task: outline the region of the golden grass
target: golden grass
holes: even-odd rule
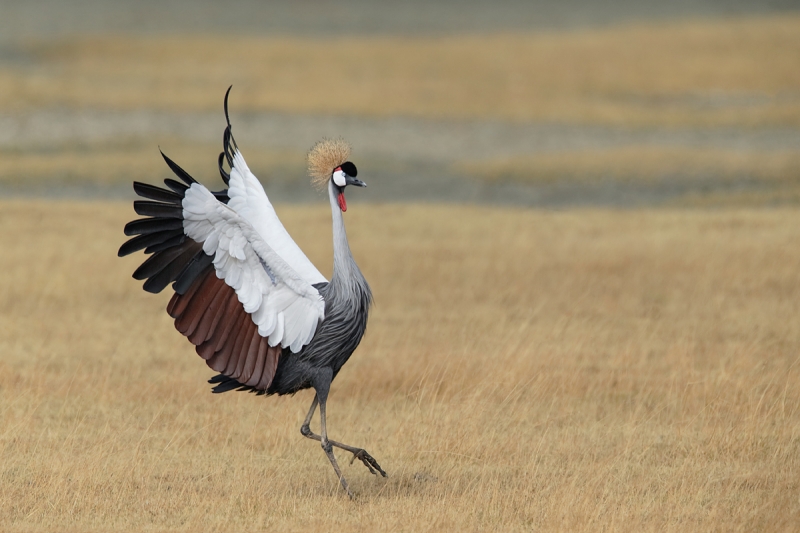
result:
[[[191,171],[199,179],[219,180],[217,169],[217,156],[221,150],[221,143],[207,144],[166,137],[153,141],[127,141],[123,139],[112,139],[108,142],[73,146],[67,145],[44,149],[24,149],[0,151],[3,164],[0,170],[0,184],[15,186],[45,185],[54,183],[77,184],[99,184],[103,185],[127,183],[135,179],[156,181],[157,177],[164,175],[165,164],[159,153],[159,145],[169,157],[178,162],[192,161],[199,162]],[[304,153],[259,148],[247,152],[247,163],[255,169],[269,169],[258,176],[266,183],[271,177],[287,171],[302,175],[305,171],[303,159]]]
[[[493,181],[551,182],[564,180],[581,181],[612,177],[618,179],[644,182],[665,177],[695,178],[709,176],[723,180],[728,179],[753,178],[768,182],[800,182],[800,154],[795,151],[732,151],[716,149],[661,146],[626,146],[617,148],[542,153],[529,156],[465,162],[455,165],[456,170],[480,176],[485,179]]]
[[[620,124],[745,125],[799,125],[800,117],[800,15],[665,23],[536,35],[518,34],[457,36],[437,38],[386,37],[266,38],[227,36],[117,37],[59,40],[26,45],[34,64],[0,69],[0,111],[46,106],[85,106],[119,109],[146,107],[172,110],[219,110],[222,91],[231,83],[236,86],[237,109],[376,115],[414,115],[428,117],[471,117]]]
[[[344,467],[358,500],[344,498],[318,444],[301,438],[298,428],[311,397],[307,391],[292,398],[257,398],[240,392],[212,397],[204,380],[212,374],[173,327],[163,310],[169,295],[145,295],[129,275],[141,258],[116,259],[122,224],[131,217],[131,207],[119,203],[0,202],[0,273],[0,528],[4,531],[253,531],[446,531],[793,531],[800,521],[800,384],[798,307],[800,300],[800,214],[796,211],[570,211],[557,213],[464,207],[352,205],[346,216],[352,246],[378,300],[364,342],[335,383],[330,403],[330,431],[337,439],[365,446],[389,472],[389,479],[372,478],[361,465]],[[315,263],[330,265],[329,214],[324,207],[280,207],[281,218]]]

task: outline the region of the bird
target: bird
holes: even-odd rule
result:
[[[134,200],[134,211],[144,217],[125,224],[124,234],[132,237],[119,247],[120,258],[141,250],[149,256],[133,273],[133,279],[144,280],[143,290],[158,294],[171,283],[173,292],[166,311],[174,320],[175,328],[193,344],[198,355],[218,374],[208,380],[214,393],[248,391],[260,395],[287,395],[313,387],[315,395],[301,427],[301,435],[319,442],[346,494],[354,497],[333,453],[334,447],[353,454],[350,463],[358,459],[374,475],[388,475],[366,450],[329,439],[326,421],[326,406],[332,382],[359,344],[366,330],[372,293],[351,252],[345,229],[343,214],[347,209],[345,191],[348,186],[366,187],[350,158],[351,146],[341,138],[319,140],[306,156],[313,186],[327,191],[332,211],[333,265],[331,280],[327,280],[294,242],[280,221],[261,183],[248,167],[232,133],[228,109],[229,87],[224,97],[225,130],[217,165],[226,189],[213,192],[197,181],[161,151],[162,158],[178,179],[164,179],[165,188],[134,181],[133,190],[145,200]],[[320,434],[314,433],[309,426],[318,406],[320,414]]]

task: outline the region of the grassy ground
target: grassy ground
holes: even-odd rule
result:
[[[479,174],[490,180],[496,181],[512,179],[527,182],[543,182],[570,179],[576,181],[591,181],[599,177],[610,176],[643,182],[665,176],[680,176],[687,177],[707,175],[731,179],[744,175],[767,181],[800,182],[800,153],[788,150],[763,152],[738,150],[718,150],[706,148],[631,146],[630,147],[536,154],[527,157],[509,158],[460,164],[456,167],[466,172]]]
[[[351,205],[347,220],[353,250],[374,290],[377,302],[366,338],[335,383],[330,404],[330,431],[336,438],[366,447],[390,473],[388,480],[373,478],[359,465],[344,467],[358,500],[345,499],[318,444],[303,439],[297,430],[312,397],[306,392],[290,398],[257,398],[240,392],[212,397],[204,380],[212,374],[172,326],[163,309],[169,295],[146,295],[129,276],[140,258],[115,258],[131,208],[124,204],[8,201],[0,202],[0,354],[0,529],[6,531],[329,530],[352,531],[532,530],[587,531],[793,531],[800,522],[800,331],[798,327],[800,214],[794,210],[529,212],[479,208]],[[323,207],[283,207],[278,212],[311,259],[321,266],[330,265],[329,213]]]

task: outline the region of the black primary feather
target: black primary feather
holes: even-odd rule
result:
[[[143,288],[148,292],[155,293],[159,293],[168,285],[176,279],[185,267],[187,261],[196,255],[198,249],[202,246],[194,241],[190,241],[176,248],[182,252],[170,261],[162,268],[144,283]]]
[[[181,199],[185,196],[185,192],[190,188],[186,185],[169,178],[164,180],[165,185],[166,185],[175,192],[181,195]]]
[[[176,232],[173,236],[161,242],[155,243],[145,248],[144,253],[147,254],[157,253],[169,248],[183,244],[189,237],[182,232],[178,233]]]
[[[183,219],[183,207],[180,205],[169,204],[144,200],[134,201],[134,209],[137,214],[144,216],[171,218]]]
[[[157,246],[173,238],[177,233],[174,231],[163,231],[149,234],[137,235],[123,244],[118,251],[118,256],[123,257],[139,250]],[[177,235],[182,236],[185,234],[181,231]],[[150,253],[153,251],[147,251],[144,253]]]
[[[234,151],[232,147],[232,142],[235,147],[235,141],[233,138],[230,125],[228,125],[225,130],[223,134],[223,147],[225,156],[227,161],[230,168],[233,168],[233,155]]]
[[[224,170],[223,165],[226,158],[226,154],[224,151],[219,154],[218,161],[218,166],[221,177],[225,184],[229,186],[230,178],[230,174]]]
[[[134,182],[133,185],[134,190],[139,196],[153,200],[164,202],[176,205],[181,205],[182,196],[174,192],[157,187],[149,184],[138,182]]]
[[[197,277],[210,267],[214,258],[204,253],[201,244],[190,239],[184,232],[182,202],[189,187],[198,182],[183,169],[162,152],[160,153],[171,170],[181,181],[168,178],[163,181],[167,189],[139,182],[134,182],[134,189],[137,194],[148,200],[135,200],[134,209],[138,214],[147,217],[130,222],[124,227],[125,234],[134,236],[122,245],[118,251],[118,256],[124,256],[143,249],[145,254],[152,254],[132,273],[135,279],[146,280],[142,288],[149,292],[158,293],[173,281],[177,292],[183,294]],[[211,192],[219,201],[227,204],[229,198],[227,189]]]
[[[155,254],[151,256],[134,271],[133,278],[139,280],[143,280],[155,275],[171,263],[177,257],[185,251],[182,245]]]
[[[208,255],[201,250],[185,267],[178,276],[173,286],[173,290],[179,294],[185,294],[194,281],[208,268],[210,268],[213,262],[213,256]]]
[[[193,178],[183,169],[162,152],[161,154],[167,164],[176,176],[177,176],[189,186],[190,186],[198,182]]]
[[[125,235],[139,235],[155,233],[161,231],[183,229],[183,220],[180,219],[155,217],[135,220],[125,225],[124,230]]]
[[[232,127],[228,110],[228,99],[232,86],[231,84],[226,92],[224,100],[224,111],[227,125],[223,134],[223,143],[224,153],[230,167],[233,168],[233,148],[238,151],[238,146],[232,133]]]

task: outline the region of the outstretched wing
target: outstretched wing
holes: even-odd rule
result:
[[[324,315],[324,302],[318,291],[273,250],[246,220],[225,204],[229,201],[228,191],[210,192],[165,155],[164,160],[182,181],[165,179],[166,189],[134,182],[134,190],[147,200],[134,202],[135,212],[146,217],[126,224],[125,233],[134,237],[121,246],[118,255],[123,256],[142,249],[151,256],[134,272],[134,279],[145,280],[144,289],[157,294],[172,282],[175,293],[168,307],[177,329],[191,341],[210,367],[246,385],[265,391],[271,383],[283,346],[297,352],[310,341]]]
[[[268,337],[270,346],[288,347],[295,353],[311,340],[318,324],[324,317],[324,301],[316,288],[297,274],[291,266],[261,238],[260,234],[242,217],[228,205],[219,202],[209,190],[198,182],[189,187],[183,200],[184,233],[196,242],[202,242],[204,252],[214,258],[213,263],[218,277],[235,290],[239,300],[258,328],[258,333],[263,337]]]
[[[326,282],[324,277],[302,251],[290,236],[280,221],[260,182],[248,167],[243,156],[236,143],[232,133],[227,104],[230,86],[225,96],[224,106],[227,125],[223,138],[223,152],[220,156],[220,165],[224,156],[231,168],[228,176],[220,166],[220,171],[227,179],[230,208],[247,221],[263,240],[302,278],[311,284]]]

